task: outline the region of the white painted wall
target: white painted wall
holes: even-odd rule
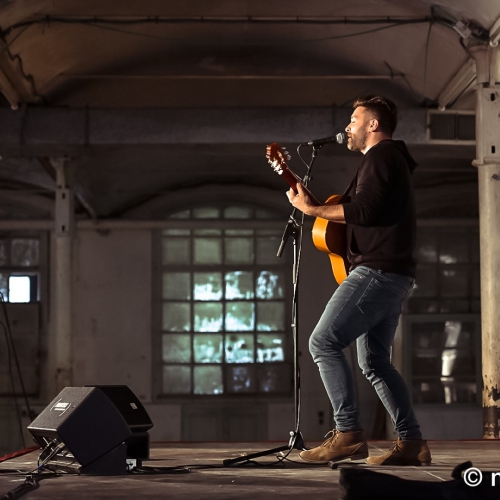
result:
[[[151,288],[151,230],[114,230],[102,234],[92,231],[79,231],[74,246],[73,329],[73,365],[75,386],[90,384],[127,384],[142,402],[151,401],[151,311],[152,307]]]
[[[152,230],[140,229],[103,232],[80,230],[74,242],[73,316],[73,355],[74,385],[97,384],[127,384],[144,403],[155,425],[151,432],[152,441],[177,441],[181,440],[182,408],[181,403],[153,403],[152,392],[152,240]],[[333,426],[331,407],[316,367],[311,358],[308,348],[309,336],[336,286],[332,274],[328,258],[317,251],[310,240],[310,222],[305,231],[300,280],[299,315],[299,337],[302,391],[301,431],[306,442],[320,441]],[[477,437],[476,429],[480,411],[472,409],[464,414],[437,408],[418,413],[427,437],[456,438]],[[271,400],[267,405],[268,440],[286,441],[290,430],[294,428],[293,400]],[[353,367],[356,378],[361,421],[369,436],[372,432],[378,398],[374,390],[365,380],[357,366],[355,348],[345,352]],[[55,397],[51,359],[50,338],[51,325],[49,321],[49,337],[44,358],[42,404]],[[467,421],[466,429],[457,423],[457,415],[461,421]]]

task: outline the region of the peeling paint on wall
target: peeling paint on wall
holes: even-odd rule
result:
[[[496,439],[500,438],[499,431],[500,408],[496,406],[483,406],[483,435],[484,439]]]
[[[495,387],[494,387],[490,390],[488,390],[487,395],[488,393],[488,398],[491,399],[496,402],[496,401],[500,400],[500,392],[498,388],[498,386]]]

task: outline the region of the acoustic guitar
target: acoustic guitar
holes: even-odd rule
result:
[[[317,217],[313,225],[312,234],[313,243],[318,250],[327,254],[330,260],[334,277],[339,286],[346,279],[349,266],[347,258],[347,238],[346,225]],[[302,182],[301,178],[294,173],[288,166],[286,162],[290,157],[287,151],[276,143],[273,143],[267,146],[266,152],[266,156],[273,170],[285,180],[295,193],[297,193],[297,182]],[[340,201],[341,195],[332,195],[326,200],[325,204],[330,204],[335,205]],[[322,205],[308,188],[303,188],[315,206]]]

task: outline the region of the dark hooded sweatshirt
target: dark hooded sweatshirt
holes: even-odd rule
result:
[[[417,164],[408,151],[404,142],[387,139],[380,142],[368,150],[357,173],[350,203],[344,203],[344,211],[347,228],[348,259],[351,265],[351,270],[358,266],[362,265],[378,270],[415,277],[415,262],[412,255],[415,244],[416,230],[416,222],[413,190],[411,180],[411,175]]]

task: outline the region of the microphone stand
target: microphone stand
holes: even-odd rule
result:
[[[286,224],[278,251],[276,256],[281,257],[286,244],[290,236],[293,238],[293,260],[292,275],[293,287],[292,310],[292,321],[291,325],[292,329],[294,350],[294,395],[295,429],[289,432],[290,438],[288,444],[259,452],[248,454],[235,458],[223,460],[223,466],[230,466],[240,462],[246,462],[259,457],[281,453],[280,460],[282,460],[288,456],[293,449],[302,450],[307,450],[300,428],[300,410],[301,406],[300,387],[300,374],[299,355],[298,332],[298,282],[303,229],[304,214],[302,214],[302,219],[300,224],[295,220],[296,208],[294,208]],[[313,145],[313,149],[310,162],[307,166],[307,171],[302,183],[306,187],[311,178],[311,172],[313,164],[322,144],[317,145]],[[299,151],[301,144],[297,149],[300,158],[302,159]]]

